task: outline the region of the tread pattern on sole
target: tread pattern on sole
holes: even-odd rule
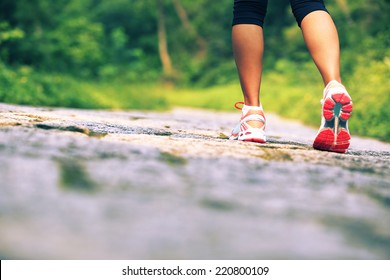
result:
[[[335,122],[335,118],[338,118],[337,123],[344,122],[345,127],[327,127],[320,130],[315,139],[312,147],[319,150],[328,151],[342,153],[346,152],[350,144],[350,135],[346,127],[346,121],[350,118],[353,108],[352,101],[349,95],[344,93],[335,93],[328,97],[324,100],[323,109],[323,116],[327,122]]]
[[[336,137],[334,131],[330,128],[325,128],[319,132],[314,142],[313,146],[314,148],[319,150],[336,152],[341,153],[345,153],[348,148],[350,144],[350,140],[351,138],[349,133],[347,130],[343,129],[340,130]]]
[[[343,93],[337,93],[339,94],[334,94],[331,96],[325,99],[323,109],[323,114],[324,118],[328,121],[334,119],[335,115],[336,104],[340,104],[341,105],[340,112],[338,117],[343,120],[346,121],[350,118],[353,108],[352,102],[351,98],[347,95]]]

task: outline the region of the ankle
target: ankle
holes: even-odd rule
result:
[[[338,87],[344,87],[344,85],[340,82],[342,81],[336,80],[331,80],[325,85],[325,89],[328,89]]]
[[[248,114],[248,112],[253,111],[259,111],[263,112],[263,108],[261,104],[258,106],[250,106],[245,104],[242,109],[243,116],[244,115]]]
[[[343,89],[341,90],[346,91],[346,89],[344,85],[338,81],[336,80],[332,80],[328,82],[325,87],[323,93],[324,91],[324,95],[332,89],[338,88],[336,89]]]

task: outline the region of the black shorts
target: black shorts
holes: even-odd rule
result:
[[[240,24],[255,24],[263,27],[264,20],[267,12],[268,0],[234,0],[233,17],[233,25]],[[320,10],[327,11],[324,4],[323,0],[290,0],[291,9],[294,15],[299,26],[300,26],[302,21],[305,16],[314,11]]]

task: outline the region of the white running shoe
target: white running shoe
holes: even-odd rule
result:
[[[242,102],[236,102],[235,106],[238,110],[242,110],[242,115],[240,121],[232,131],[229,139],[234,140],[262,143],[266,143],[266,137],[265,133],[266,119],[262,107],[252,106],[247,106]],[[238,105],[245,105],[241,109]]]
[[[321,100],[322,106],[322,123],[314,141],[313,146],[315,149],[333,152],[344,153],[346,152],[350,144],[350,134],[348,128],[348,120],[351,115],[353,107],[351,98],[344,86],[340,83],[336,81],[330,81],[324,90],[323,99]]]

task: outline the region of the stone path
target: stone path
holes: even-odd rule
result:
[[[355,137],[347,155],[315,151],[310,147],[317,130],[267,114],[269,142],[265,145],[227,140],[227,136],[238,117],[237,113],[224,113],[200,110],[176,109],[170,112],[120,112],[38,108],[0,104],[0,259],[310,259],[390,259],[390,145],[373,140]]]

